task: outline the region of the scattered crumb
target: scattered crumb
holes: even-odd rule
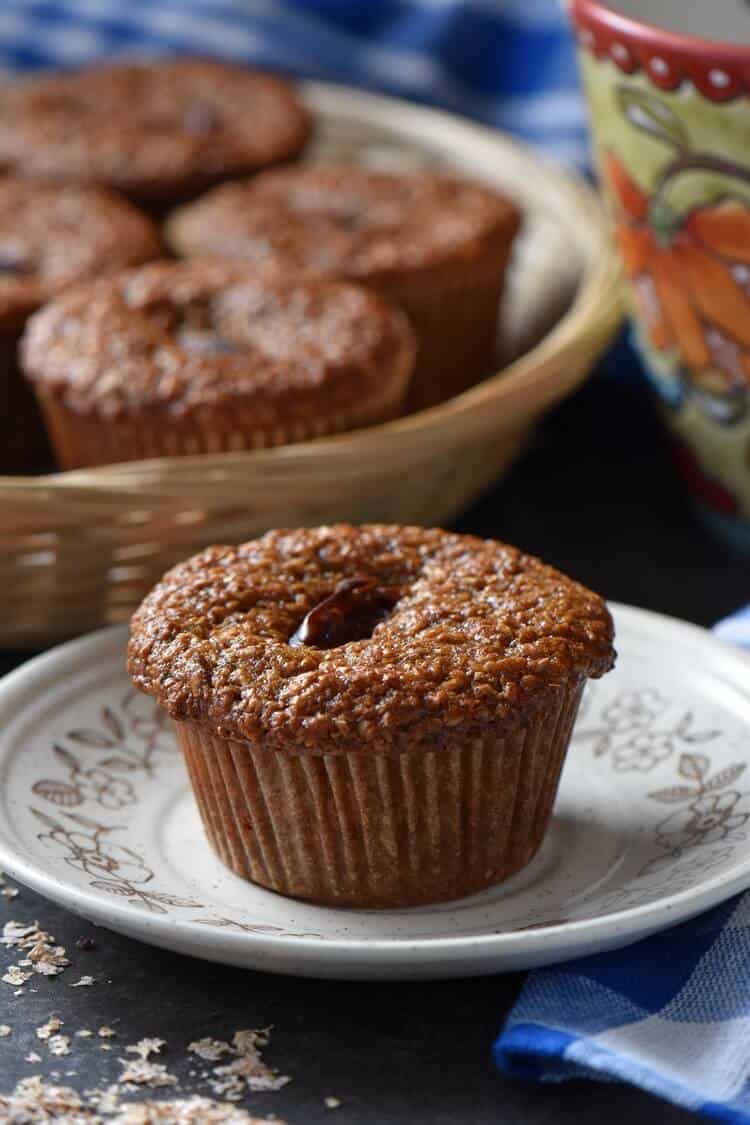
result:
[[[277,1118],[259,1118],[236,1106],[202,1097],[194,1096],[189,1098],[170,1101],[132,1103],[121,1108],[119,1115],[112,1120],[112,1125],[196,1125],[285,1125]]]
[[[6,885],[3,873],[0,871],[0,894],[8,900],[16,898],[19,893],[18,889],[14,887],[10,887]]]
[[[10,1036],[12,1030],[10,1026],[6,1024],[0,1024],[0,1037],[4,1038]]]
[[[201,1058],[208,1061],[214,1061],[219,1060],[224,1056],[233,1052],[228,1042],[206,1037],[199,1040],[191,1042],[188,1046],[187,1050]]]
[[[93,1032],[88,1029],[81,1029],[75,1032],[76,1037],[83,1038],[88,1038],[93,1036]]]
[[[98,1033],[99,1037],[104,1038],[113,1038],[116,1034],[115,1030],[109,1026],[103,1025],[98,1029]]]
[[[132,1053],[138,1055],[141,1059],[146,1060],[153,1054],[159,1054],[166,1041],[159,1038],[144,1038],[134,1044],[127,1045],[125,1049],[127,1053]]]
[[[268,1044],[270,1029],[254,1030],[247,1029],[237,1031],[233,1037],[232,1045],[226,1044],[228,1054],[233,1056],[232,1061],[224,1065],[214,1067],[213,1075],[209,1080],[213,1092],[234,1101],[242,1097],[246,1091],[267,1091],[280,1089],[290,1081],[289,1076],[279,1075],[268,1067],[260,1056],[260,1049]]]
[[[107,1043],[103,1043],[99,1045],[99,1049],[103,1051],[110,1051],[112,1050],[112,1046]]]
[[[45,1083],[40,1076],[36,1075],[21,1080],[10,1095],[0,1096],[0,1118],[7,1122],[23,1122],[32,1125],[37,1122],[67,1121],[74,1125],[90,1121],[94,1125],[99,1119],[87,1112],[79,1095],[71,1088]]]
[[[122,1084],[132,1083],[138,1085],[146,1085],[153,1089],[177,1085],[177,1078],[168,1072],[166,1065],[152,1062],[145,1058],[141,1057],[133,1060],[119,1059],[124,1069],[118,1080]]]
[[[18,965],[12,964],[8,968],[2,977],[2,981],[12,986],[20,986],[30,979],[33,974],[30,972],[24,972]],[[17,995],[22,995],[22,989],[14,994]]]
[[[56,1017],[49,1017],[47,1023],[36,1028],[36,1037],[43,1042],[49,1040],[51,1036],[58,1032],[63,1025],[63,1021]]]
[[[40,1055],[36,1052],[32,1051],[27,1055],[25,1057],[25,1061],[31,1063],[37,1063],[42,1061]]]
[[[51,1054],[58,1056],[70,1055],[70,1038],[66,1035],[58,1034],[50,1037],[48,1041],[48,1048]]]
[[[3,928],[2,940],[3,944],[25,951],[28,956],[20,962],[20,966],[10,966],[8,973],[2,978],[6,983],[21,984],[30,977],[31,973],[21,974],[21,968],[30,968],[33,972],[47,976],[59,975],[70,963],[64,947],[56,945],[54,936],[40,929],[37,922],[31,925],[23,925],[10,920]],[[7,979],[11,974],[15,977],[23,976],[23,979]]]
[[[84,975],[76,982],[72,983],[70,987],[76,988],[81,987],[95,985],[95,980],[92,976],[88,975]]]
[[[335,1109],[340,1107],[342,1103],[340,1099],[334,1096],[328,1096],[323,1099],[326,1109]]]

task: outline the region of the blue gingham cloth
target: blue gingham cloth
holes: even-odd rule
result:
[[[619,951],[592,956],[531,973],[494,1048],[498,1066],[513,1076],[547,1082],[587,1078],[631,1083],[684,1107],[727,1122],[750,1125],[750,892],[745,893],[696,918]],[[750,606],[716,626],[715,632],[723,639],[750,648]]]
[[[13,70],[41,67],[72,67],[113,54],[180,52],[207,54],[283,70],[295,75],[351,84],[442,106],[511,131],[560,160],[584,164],[587,150],[584,111],[578,85],[573,48],[560,0],[0,0],[0,67]]]

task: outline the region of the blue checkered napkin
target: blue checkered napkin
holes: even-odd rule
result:
[[[285,70],[296,75],[346,83],[395,94],[451,109],[512,131],[561,160],[586,162],[586,131],[571,39],[559,0],[243,0],[0,0],[0,67],[13,70],[41,67],[72,67],[115,53],[186,52],[208,54]]]
[[[590,957],[531,973],[495,1047],[496,1063],[511,1075],[548,1082],[588,1078],[629,1082],[688,1109],[741,1125],[750,1125],[750,895],[749,891],[694,919],[622,950]],[[750,607],[718,624],[715,631],[721,638],[750,648]]]

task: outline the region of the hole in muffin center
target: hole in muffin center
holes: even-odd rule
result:
[[[351,642],[369,638],[377,625],[390,615],[399,599],[400,593],[396,588],[383,586],[373,577],[354,577],[340,582],[331,593],[310,610],[289,640],[291,646],[296,647],[304,645],[321,649],[331,649]]]
[[[171,304],[166,302],[153,305],[148,311],[151,318],[155,320],[171,335],[178,346],[188,352],[207,356],[227,354],[237,354],[243,350],[242,346],[220,330],[215,322],[213,310],[210,303],[195,301],[182,304]]]

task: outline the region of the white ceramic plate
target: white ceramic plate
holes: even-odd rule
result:
[[[406,910],[370,911],[326,908],[298,902],[247,884],[224,869],[205,843],[180,756],[168,725],[149,699],[132,691],[124,667],[125,629],[117,627],[65,645],[29,663],[0,682],[0,865],[20,881],[97,923],[150,943],[211,960],[283,973],[340,978],[424,978],[480,974],[528,967],[622,945],[692,915],[750,884],[750,660],[695,627],[629,607],[615,607],[619,661],[614,673],[589,686],[566,765],[552,824],[542,849],[530,866],[503,886],[459,902]]]

